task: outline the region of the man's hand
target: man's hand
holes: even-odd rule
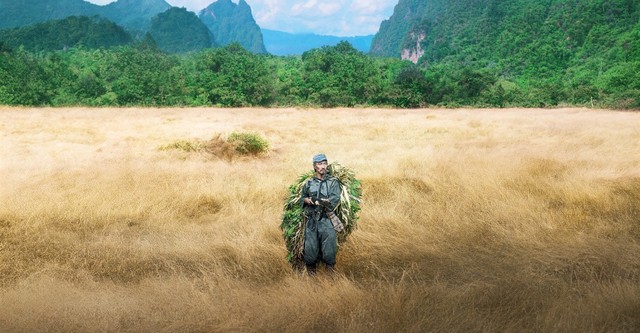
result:
[[[308,205],[316,205],[319,203],[312,201],[314,200],[309,197],[305,198],[304,199],[304,203]]]

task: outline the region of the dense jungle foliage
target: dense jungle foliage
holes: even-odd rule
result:
[[[473,0],[400,0],[391,18],[383,23],[372,43],[371,55],[400,57],[403,52],[423,52],[419,63],[431,73],[454,70],[460,73],[447,75],[467,77],[472,72],[470,80],[495,79],[493,94],[495,98],[508,102],[521,99],[512,97],[512,93],[524,93],[525,104],[584,104],[598,101],[621,106],[637,106],[640,93],[640,0]],[[476,98],[449,94],[443,100],[468,103]]]
[[[43,45],[75,34],[59,32],[40,39],[40,44],[30,45],[40,33],[23,36],[21,42],[5,38],[11,34],[5,30],[0,37],[0,104],[21,105],[115,105],[197,106],[204,105],[231,106],[369,106],[420,107],[429,105],[450,106],[503,107],[510,106],[541,107],[561,105],[581,105],[624,109],[640,107],[640,0],[473,0],[400,0],[392,17],[383,23],[373,42],[371,56],[358,51],[346,42],[314,49],[296,57],[280,57],[248,51],[238,43],[179,54],[165,53],[195,50],[204,45],[177,45],[187,40],[167,33],[175,30],[176,22],[195,21],[193,16],[173,15],[171,20],[155,20],[156,29],[137,41],[114,47],[106,44],[97,49],[87,42],[70,45],[71,49],[53,51]],[[416,64],[398,59],[401,51],[411,49],[425,51]],[[115,3],[124,6],[133,0],[122,0]],[[186,14],[176,8],[175,14]],[[183,28],[196,26],[184,23]]]
[[[237,43],[181,55],[168,54],[158,49],[150,37],[133,45],[102,49],[74,48],[64,51],[34,53],[0,44],[0,104],[61,106],[76,105],[109,106],[144,105],[155,106],[201,106],[208,105],[238,107],[243,106],[370,106],[420,107],[429,105],[495,107],[514,106],[537,107],[564,104],[622,108],[640,107],[640,57],[631,51],[617,55],[629,59],[613,67],[602,62],[595,70],[587,66],[576,66],[565,72],[556,80],[546,67],[532,68],[521,75],[508,77],[492,68],[457,65],[453,63],[440,63],[425,67],[395,58],[372,57],[358,51],[346,42],[311,50],[298,57],[281,57],[248,52]]]

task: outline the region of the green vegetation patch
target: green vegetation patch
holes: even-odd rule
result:
[[[234,148],[236,152],[242,155],[257,155],[269,152],[269,143],[263,138],[258,134],[254,133],[234,132],[228,136],[227,142],[231,144]]]
[[[205,149],[205,145],[202,141],[196,140],[178,140],[170,144],[159,146],[159,150],[163,151],[170,150],[180,150],[186,152],[200,152]]]
[[[256,156],[265,154],[269,152],[269,145],[268,141],[257,133],[245,132],[233,132],[226,139],[218,134],[208,141],[196,139],[188,140],[181,139],[169,144],[160,146],[158,149],[162,151],[173,150],[177,150],[189,153],[207,153],[222,158],[231,158],[234,156]]]

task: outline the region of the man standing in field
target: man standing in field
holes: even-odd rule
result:
[[[305,214],[307,218],[305,232],[303,257],[308,273],[313,276],[316,272],[316,267],[318,262],[324,262],[328,271],[333,273],[336,262],[337,246],[336,232],[331,221],[327,215],[327,212],[332,212],[340,202],[340,185],[338,180],[327,173],[328,166],[327,157],[323,154],[318,154],[313,157],[313,166],[315,175],[305,183],[302,189],[303,206]]]

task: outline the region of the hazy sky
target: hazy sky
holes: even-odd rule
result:
[[[390,17],[398,0],[245,0],[249,5],[258,24],[262,28],[298,33],[305,32],[312,32],[318,34],[344,36],[367,35],[376,33],[382,21]],[[216,0],[165,0],[171,5],[186,8],[197,13]],[[97,4],[106,4],[114,0],[85,0]],[[237,4],[237,0],[232,0]]]

